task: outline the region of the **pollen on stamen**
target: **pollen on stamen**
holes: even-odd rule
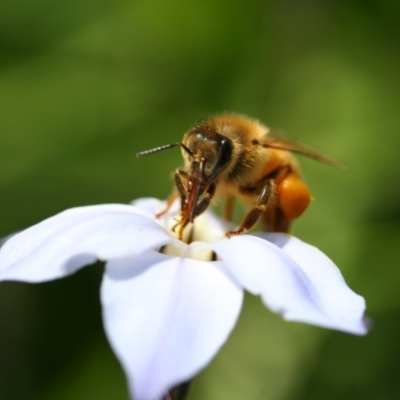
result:
[[[199,261],[204,261],[208,262],[221,261],[221,259],[211,248],[205,247],[199,243],[195,243],[188,245],[182,242],[177,242],[175,243],[169,243],[158,248],[157,250],[158,252],[167,256],[178,257],[193,259]]]

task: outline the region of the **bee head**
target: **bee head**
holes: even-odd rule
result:
[[[233,150],[233,143],[231,139],[214,131],[195,128],[187,133],[183,139],[182,152],[188,172],[197,179],[209,182],[213,182],[229,164],[232,158]]]

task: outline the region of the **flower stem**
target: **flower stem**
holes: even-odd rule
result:
[[[162,399],[163,400],[184,400],[187,398],[192,381],[187,381],[171,389]]]

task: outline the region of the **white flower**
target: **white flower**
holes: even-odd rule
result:
[[[193,230],[187,231],[185,236],[192,235],[189,244],[175,238],[169,229],[174,223],[173,216],[177,209],[177,204],[168,215],[158,220],[153,217],[164,206],[158,200],[144,199],[129,205],[104,205],[73,208],[46,220],[10,238],[0,250],[0,280],[15,280],[29,282],[41,282],[64,277],[99,259],[107,262],[101,289],[104,326],[109,340],[126,373],[132,397],[136,400],[157,400],[173,386],[191,378],[207,365],[227,339],[237,320],[243,300],[243,289],[261,297],[264,304],[287,320],[299,321],[361,335],[367,330],[363,320],[365,300],[349,289],[336,266],[320,251],[289,235],[274,234],[241,235],[227,239],[224,234],[229,227],[209,212],[197,218]]]

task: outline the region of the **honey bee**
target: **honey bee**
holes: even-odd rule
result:
[[[338,162],[327,156],[306,147],[301,144],[274,136],[270,129],[254,119],[234,114],[227,114],[213,117],[196,125],[185,133],[181,142],[172,143],[149,150],[137,153],[139,157],[177,146],[181,147],[184,164],[184,169],[177,169],[174,174],[175,188],[167,203],[166,209],[156,215],[159,217],[168,211],[176,198],[180,198],[181,206],[180,219],[173,229],[181,240],[184,228],[208,208],[213,199],[227,198],[224,218],[231,221],[235,196],[239,198],[251,207],[237,229],[226,232],[227,236],[237,235],[249,230],[260,220],[268,231],[277,232],[288,232],[292,221],[304,213],[312,199],[309,189],[301,178],[298,164],[292,153],[298,153],[332,166],[341,166]]]

